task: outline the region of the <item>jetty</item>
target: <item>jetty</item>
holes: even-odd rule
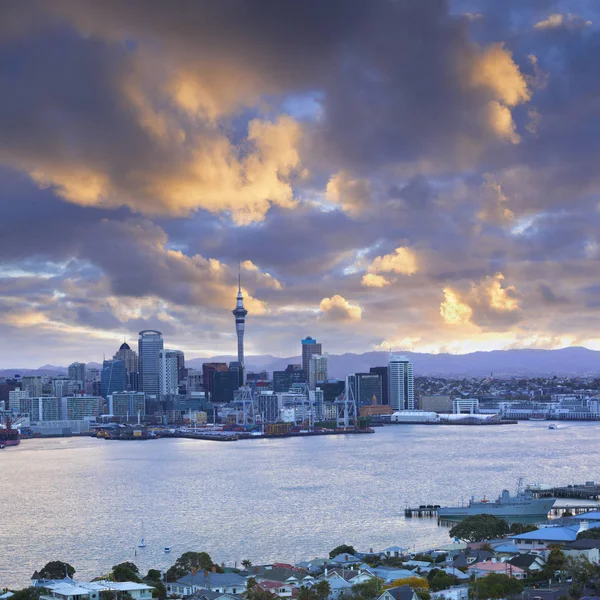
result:
[[[539,498],[551,497],[560,498],[594,500],[600,500],[600,486],[593,481],[589,481],[584,484],[578,484],[545,488],[532,486],[528,487],[533,496]]]

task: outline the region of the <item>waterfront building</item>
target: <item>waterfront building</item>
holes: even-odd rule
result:
[[[382,394],[382,385],[380,375],[375,373],[356,373],[348,376],[348,384],[358,405],[370,404],[381,404]]]
[[[294,384],[301,383],[305,383],[307,379],[306,373],[300,364],[289,364],[284,371],[273,371],[273,389],[276,393],[288,391],[292,388]]]
[[[228,371],[228,367],[227,363],[203,363],[202,367],[203,377],[203,381],[204,391],[206,392],[208,400],[212,400],[213,393],[214,373],[217,372],[223,372]]]
[[[316,354],[321,355],[322,353],[322,345],[315,340],[311,337],[307,337],[301,341],[301,345],[302,367],[304,371],[308,378],[310,371],[310,360],[312,355]]]
[[[159,390],[161,398],[165,396],[178,394],[179,373],[178,364],[178,350],[161,349],[159,352]]]
[[[328,380],[330,381],[323,382],[319,384],[320,389],[323,391],[325,403],[332,403],[345,391],[345,387],[346,383],[345,380]]]
[[[309,371],[309,388],[312,390],[316,389],[318,382],[322,382],[328,380],[328,353],[321,354],[314,354],[310,356]]]
[[[248,312],[243,305],[243,297],[241,289],[241,275],[238,276],[238,292],[236,300],[236,306],[232,313],[235,318],[235,322],[237,337],[237,350],[238,362],[240,366],[240,376],[239,385],[245,385],[245,377],[244,373],[245,369],[244,354],[244,343],[245,319]]]
[[[52,392],[54,396],[61,397],[65,397],[73,394],[81,389],[81,384],[77,381],[65,378],[60,378],[52,380]]]
[[[107,399],[109,395],[115,392],[121,392],[127,390],[127,374],[124,360],[104,360],[101,375],[101,386],[103,398]]]
[[[157,399],[159,395],[159,358],[160,352],[163,348],[163,343],[162,332],[155,330],[144,330],[139,332],[138,347],[139,375],[139,390],[145,393],[147,399]]]
[[[20,398],[19,414],[28,414],[32,423],[40,421],[60,421],[62,417],[62,412],[61,399],[57,397],[48,396],[27,398]]]
[[[29,390],[16,389],[9,391],[8,407],[10,411],[17,412],[21,412],[21,405],[20,403],[22,399],[26,399],[30,397]]]
[[[394,410],[414,410],[415,406],[414,399],[414,368],[412,362],[405,356],[390,355],[388,366],[388,384],[389,402]]]
[[[122,392],[114,393],[108,396],[109,412],[112,416],[123,418],[137,418],[139,412],[141,419],[146,416],[145,394],[142,392],[127,392]]]
[[[275,423],[279,421],[282,406],[281,403],[281,396],[273,391],[263,391],[255,393],[254,400],[255,398],[257,413],[263,423]]]
[[[479,412],[479,399],[467,399],[457,398],[453,400],[453,413],[456,414],[474,414]]]
[[[125,364],[127,375],[128,385],[128,389],[137,390],[139,386],[139,362],[137,353],[133,350],[130,347],[126,342],[123,342],[118,351],[114,354],[113,359],[118,360],[123,360]]]
[[[370,367],[370,373],[376,374],[380,376],[381,380],[382,389],[381,394],[381,399],[380,404],[385,405],[389,405],[388,379],[388,366],[380,366],[376,367]]]
[[[453,409],[452,398],[448,395],[443,395],[440,394],[436,395],[425,395],[420,398],[420,409],[426,411],[430,411],[438,413],[450,413]]]
[[[76,381],[82,388],[86,378],[86,364],[81,362],[74,362],[68,366],[68,379]]]
[[[74,395],[76,396],[64,397],[61,399],[62,409],[62,420],[69,420],[78,421],[88,418],[94,418],[100,415],[103,403],[102,397],[83,395]]]

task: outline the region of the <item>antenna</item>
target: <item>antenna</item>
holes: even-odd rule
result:
[[[238,293],[241,293],[241,260],[238,264]]]

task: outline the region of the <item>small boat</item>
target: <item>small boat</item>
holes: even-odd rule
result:
[[[170,547],[164,547],[164,553],[169,553],[171,549]]]
[[[142,537],[138,545],[139,548],[145,548],[146,546],[146,542],[144,537]]]
[[[557,430],[558,428],[559,427],[555,424],[550,424],[548,427],[549,430]]]

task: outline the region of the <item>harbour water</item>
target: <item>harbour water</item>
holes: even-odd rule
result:
[[[343,542],[362,550],[398,545],[417,549],[449,544],[448,528],[439,527],[435,519],[404,519],[405,505],[455,504],[473,495],[495,497],[504,486],[514,490],[518,477],[530,482],[561,484],[600,480],[598,442],[600,423],[562,423],[557,431],[548,430],[548,422],[524,422],[517,425],[493,427],[459,426],[437,427],[412,425],[377,428],[375,435],[252,440],[229,443],[176,439],[136,442],[105,441],[87,438],[67,438],[23,441],[20,446],[0,451],[0,540],[0,587],[24,587],[34,571],[50,560],[65,560],[77,568],[76,578],[95,577],[125,559],[135,562],[142,570],[167,567],[186,550],[207,551],[215,561],[232,566],[247,558],[257,564],[276,560],[293,561],[321,556]],[[143,525],[147,548],[137,548]],[[171,546],[171,555],[164,555],[163,547]]]

